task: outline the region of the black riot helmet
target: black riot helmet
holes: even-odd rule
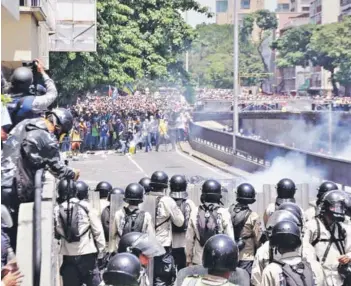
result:
[[[115,187],[117,188],[113,188],[108,194],[107,201],[110,201],[111,199],[111,195],[117,194],[124,195],[124,193],[125,193],[123,189],[121,188]]]
[[[222,189],[221,185],[218,181],[210,179],[205,181],[202,186],[201,202],[206,202],[219,203],[222,197],[221,193]]]
[[[143,185],[143,187],[145,191],[145,193],[147,193],[151,192],[152,188],[150,186],[151,179],[147,177],[142,178],[139,182],[139,183],[142,187]]]
[[[50,121],[52,121],[55,126],[60,126],[61,128],[59,135],[60,134],[68,133],[72,128],[73,126],[73,117],[71,113],[68,109],[62,108],[57,108],[47,113],[47,116]]]
[[[279,181],[276,186],[277,192],[277,197],[283,199],[293,199],[295,195],[296,191],[296,187],[294,182],[291,179],[285,178]]]
[[[167,188],[168,188],[168,176],[165,172],[161,171],[157,171],[152,174],[151,179],[150,185],[155,192],[160,192]]]
[[[145,190],[144,189],[140,184],[136,183],[131,183],[126,187],[124,197],[125,202],[129,203],[133,203],[134,202],[138,204],[142,202]]]
[[[286,210],[278,210],[274,212],[269,218],[266,225],[266,232],[269,238],[271,236],[273,227],[279,222],[284,221],[290,221],[296,224],[297,225],[300,223],[298,217],[297,217],[292,213]]]
[[[334,221],[338,221],[340,222],[344,221],[345,217],[346,209],[346,198],[345,194],[341,191],[337,190],[333,190],[326,193],[322,196],[321,201],[321,208],[320,215],[323,216],[328,215],[332,217]]]
[[[284,202],[286,203],[282,203],[279,207],[278,210],[285,210],[290,212],[296,216],[299,220],[299,226],[302,227],[303,223],[303,216],[301,208],[295,203],[289,202]]]
[[[78,199],[81,200],[88,199],[89,186],[83,181],[77,181],[75,184]]]
[[[256,201],[255,198],[255,191],[254,187],[250,184],[246,183],[242,183],[244,184],[240,184],[237,188],[236,194],[237,198],[236,196],[237,203],[238,202],[242,204],[252,204]]]
[[[106,285],[119,285],[138,286],[139,284],[138,280],[139,280],[141,268],[141,265],[138,258],[134,255],[129,253],[118,253],[110,259],[109,264],[108,262],[107,268],[103,275],[103,279]]]
[[[60,200],[62,201],[67,199],[72,198],[76,196],[76,187],[73,181],[74,180],[61,179],[63,180],[60,180],[57,186],[58,195]]]
[[[202,263],[204,267],[210,270],[218,271],[222,271],[222,272],[226,271],[230,272],[231,271],[235,271],[238,263],[238,256],[239,252],[238,248],[236,244],[229,236],[222,234],[217,235],[213,236],[205,243],[203,251],[202,259]]]
[[[112,185],[108,182],[104,181],[102,181],[98,183],[95,189],[95,191],[100,193],[100,198],[107,198],[109,193],[112,189]]]
[[[187,182],[185,177],[181,175],[174,175],[170,180],[170,189],[171,191],[170,196],[174,199],[186,199],[188,196],[188,194],[186,190],[187,188]]]
[[[324,182],[319,186],[318,190],[317,197],[317,205],[319,205],[321,198],[325,193],[334,190],[338,190],[338,186],[333,182],[328,181]]]
[[[15,69],[11,77],[11,81],[13,90],[13,92],[18,93],[25,93],[29,92],[29,89],[33,82],[33,75],[32,70],[26,67],[20,67]]]
[[[157,241],[155,237],[151,235],[146,233],[135,232],[131,232],[122,236],[119,243],[118,248],[118,253],[122,253],[127,252],[131,253],[138,257],[141,253],[149,258],[164,255],[165,251],[164,247],[159,243]]]
[[[294,222],[285,220],[279,222],[273,227],[271,236],[269,240],[270,242],[270,246],[281,248],[289,250],[294,250],[299,247],[301,246],[301,235],[300,228]]]

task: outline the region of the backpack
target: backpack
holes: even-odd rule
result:
[[[186,232],[188,225],[190,217],[191,210],[190,205],[185,201],[187,200],[183,200],[180,205],[179,207],[184,217],[184,222],[182,226],[180,227],[179,227],[172,223],[172,231],[176,233],[182,233]]]
[[[109,235],[110,217],[110,206],[108,206],[102,211],[101,216],[101,220],[104,232],[105,238],[105,239],[108,243],[109,239]]]
[[[199,206],[198,210],[197,219],[197,227],[200,237],[198,240],[202,248],[208,239],[215,235],[219,233],[218,220],[218,209],[221,208],[217,205],[209,204],[211,205],[207,206],[204,204],[200,206]]]
[[[301,262],[295,265],[291,265],[277,261],[273,260],[273,263],[279,264],[281,267],[283,272],[283,276],[285,280],[286,284],[286,286],[311,286],[315,285],[314,280],[314,274],[310,265],[307,261],[303,259]]]
[[[145,215],[145,211],[139,210],[140,209],[135,209],[132,211],[126,207],[124,207],[125,213],[125,222],[123,227],[122,236],[128,233],[133,232],[142,232],[142,230],[144,222]]]
[[[82,208],[88,216],[89,210],[78,202],[69,202],[67,209],[65,209],[61,204],[59,207],[59,217],[63,226],[64,232],[64,239],[68,242],[70,243],[75,242],[79,242],[81,237],[87,233],[90,229],[90,226],[84,231],[80,234],[79,233],[79,220],[80,222],[79,209]],[[69,213],[68,211],[69,208]]]
[[[233,225],[235,241],[238,241],[241,237],[241,233],[249,217],[252,212],[253,211],[248,208],[244,209],[240,207],[236,207],[235,205],[232,205],[229,210],[231,216],[231,220]],[[245,237],[245,239],[249,238],[250,237]]]

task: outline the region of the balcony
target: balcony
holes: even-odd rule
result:
[[[302,17],[290,18],[290,21],[284,24],[282,30],[286,30],[290,28],[299,26],[307,24],[311,21],[310,20],[308,16],[308,14],[307,13],[305,17]]]
[[[56,23],[55,22],[55,11],[54,7],[55,7],[56,0],[20,0],[20,9],[21,13],[29,13],[33,14],[33,15],[38,22],[46,22],[50,31],[54,31]]]

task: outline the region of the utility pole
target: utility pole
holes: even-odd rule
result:
[[[234,45],[233,64],[234,68],[233,69],[233,150],[235,153],[236,149],[236,135],[238,134],[239,124],[238,108],[239,84],[239,28],[239,2],[238,0],[234,0],[234,24]]]
[[[189,70],[189,56],[188,51],[186,51],[185,58],[185,69],[187,73]],[[185,11],[185,21],[187,25],[188,23],[188,11]]]

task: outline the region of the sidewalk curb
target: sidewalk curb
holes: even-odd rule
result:
[[[199,160],[216,168],[228,174],[230,174],[237,177],[244,178],[246,178],[240,174],[237,173],[227,169],[224,167],[218,165],[214,163],[210,162],[210,160],[206,160],[206,159],[202,157],[187,151],[182,148],[181,144],[177,143],[179,150],[185,154],[186,154]]]

